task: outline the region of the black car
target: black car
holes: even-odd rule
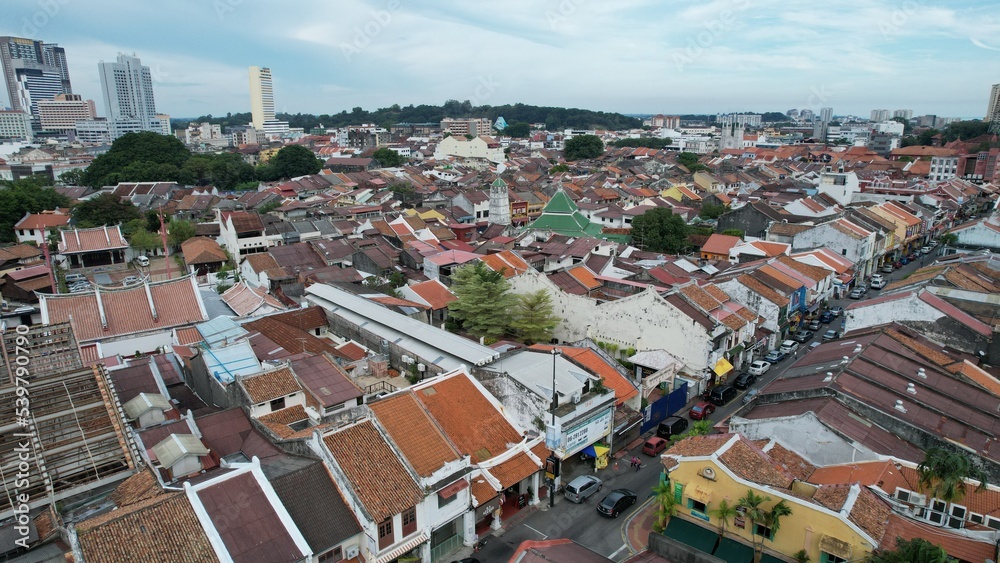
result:
[[[615,489],[608,494],[597,506],[597,510],[600,514],[614,518],[618,517],[620,513],[635,503],[637,499],[636,493],[628,489]]]
[[[820,322],[826,324],[830,323],[834,320],[835,316],[831,311],[824,311],[819,318]]]
[[[813,336],[814,332],[807,330],[799,330],[790,338],[800,343],[804,343],[810,340]]]
[[[757,376],[753,375],[748,372],[743,372],[738,375],[733,382],[733,386],[739,389],[743,390],[748,388],[756,382]]]

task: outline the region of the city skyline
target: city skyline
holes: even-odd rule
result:
[[[65,49],[74,92],[96,101],[101,95],[97,65],[122,53],[135,53],[149,66],[160,111],[178,117],[250,111],[246,68],[256,65],[272,69],[277,113],[338,113],[359,106],[370,110],[395,104],[442,104],[446,99],[471,100],[475,105],[517,103],[571,107],[636,114],[764,111],[833,107],[835,114],[867,116],[873,108],[913,108],[914,115],[929,114],[983,119],[993,84],[1000,82],[1000,22],[989,2],[845,2],[828,11],[768,1],[722,0],[678,9],[636,0],[609,5],[578,0],[544,3],[512,2],[491,13],[459,2],[440,2],[429,6],[397,0],[382,2],[347,1],[331,6],[318,2],[297,4],[296,9],[244,0],[186,1],[168,11],[116,0],[98,6],[56,2],[50,6],[19,0],[6,5],[0,34],[55,43]],[[156,22],[156,32],[142,21]]]

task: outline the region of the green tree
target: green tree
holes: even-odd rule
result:
[[[68,207],[70,203],[68,199],[51,188],[51,180],[44,176],[35,175],[11,182],[0,182],[3,187],[0,191],[0,241],[7,242],[12,242],[16,241],[14,225],[29,213],[36,213],[46,210],[52,210],[58,207]]]
[[[738,237],[742,239],[744,236],[744,231],[737,229],[724,229],[721,234]]]
[[[180,170],[191,156],[180,140],[173,136],[166,136],[151,132],[127,133],[115,141],[107,152],[94,159],[85,172],[82,180],[84,185],[95,187],[115,184],[122,181],[177,181],[180,174]],[[142,178],[132,178],[133,174]]]
[[[716,219],[727,211],[726,205],[707,203],[702,206],[698,216],[704,219]]]
[[[59,179],[60,183],[73,186],[80,185],[84,178],[84,171],[79,169],[73,169],[60,174]]]
[[[124,201],[119,197],[109,193],[103,193],[98,196],[77,205],[72,212],[78,226],[82,228],[95,227],[103,225],[114,225],[141,218],[139,210],[128,201]]]
[[[452,273],[452,291],[458,299],[449,305],[449,313],[469,334],[479,337],[500,338],[509,328],[511,317],[517,303],[515,295],[510,292],[510,284],[503,274],[489,268],[484,262],[477,260],[473,264],[460,267]]]
[[[196,227],[191,221],[183,220],[173,220],[167,225],[169,243],[173,246],[178,246],[195,235],[196,231]]]
[[[502,132],[503,135],[514,138],[527,138],[530,134],[530,124],[523,122],[516,122],[508,125]]]
[[[689,152],[680,152],[677,157],[677,163],[681,165],[690,170],[694,166],[699,163],[699,157],[697,154]]]
[[[619,147],[640,147],[656,149],[662,149],[672,144],[672,140],[669,138],[647,137],[642,137],[640,138],[632,138],[620,139],[614,142],[612,146]]]
[[[668,480],[664,480],[652,488],[657,506],[657,520],[653,527],[654,532],[661,533],[665,528],[670,518],[677,515],[679,508],[674,493],[673,488]]]
[[[728,500],[722,499],[715,509],[709,510],[709,515],[718,519],[719,538],[724,538],[729,521],[737,515],[736,507],[730,504]]]
[[[161,240],[157,234],[148,231],[144,229],[137,229],[127,237],[130,247],[135,250],[143,252],[147,251],[151,251],[161,245]]]
[[[310,149],[301,145],[289,145],[280,149],[269,162],[269,165],[274,166],[279,178],[290,178],[318,173],[323,165],[322,161],[316,157]]]
[[[407,160],[397,152],[387,147],[382,147],[373,152],[372,158],[377,162],[379,167],[398,167],[403,165]]]
[[[919,483],[922,490],[939,499],[948,503],[959,502],[966,496],[966,480],[975,480],[979,482],[976,490],[983,490],[987,485],[987,475],[981,468],[973,464],[967,455],[938,448],[932,448],[926,451],[924,460],[918,465]]]
[[[565,164],[560,163],[553,166],[549,169],[549,173],[552,174],[564,173],[569,171],[569,167]]]
[[[583,159],[591,159],[596,158],[602,155],[604,151],[604,145],[600,138],[595,135],[580,135],[571,138],[565,142],[564,154],[564,158],[569,161],[573,161]]]
[[[558,324],[560,320],[554,313],[551,295],[544,288],[531,293],[517,295],[517,304],[512,321],[512,327],[522,341],[529,344],[541,342],[548,342],[552,337],[553,331]]]
[[[680,215],[675,215],[670,209],[658,207],[648,211],[633,220],[631,234],[633,241],[640,249],[655,252],[665,252],[673,254],[683,253],[688,247],[687,237],[689,233],[689,228]]]
[[[915,538],[911,540],[906,540],[896,537],[896,549],[892,550],[880,549],[873,553],[865,560],[869,563],[957,563],[956,559],[949,557],[946,551],[941,547],[921,538]]]
[[[759,553],[757,547],[757,538],[760,537],[760,548],[762,552],[764,538],[756,533],[758,524],[766,525],[768,511],[762,507],[762,504],[771,500],[769,496],[756,494],[753,490],[748,489],[746,494],[737,501],[737,508],[744,513],[745,517],[750,523],[750,527],[755,555],[755,562],[759,561]]]

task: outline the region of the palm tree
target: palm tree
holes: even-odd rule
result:
[[[714,517],[719,519],[719,537],[722,538],[725,536],[726,528],[730,519],[736,516],[737,512],[736,507],[729,504],[728,500],[724,499],[719,502],[717,509],[709,510],[709,514]]]
[[[962,500],[966,493],[966,480],[971,479],[979,481],[976,491],[981,490],[987,486],[987,476],[982,469],[972,464],[967,456],[939,448],[932,448],[927,450],[925,460],[918,465],[919,483],[922,489],[930,495],[948,503],[958,502]]]
[[[791,515],[792,511],[784,499],[779,502],[770,509],[770,510],[765,513],[765,524],[771,531],[771,541],[780,528],[780,518]]]
[[[659,507],[657,514],[657,521],[654,530],[658,533],[662,532],[666,527],[667,520],[677,514],[678,508],[674,493],[669,481],[662,481],[656,486],[652,488],[655,495],[655,499]]]

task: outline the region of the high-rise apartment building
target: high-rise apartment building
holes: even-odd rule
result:
[[[256,130],[264,130],[264,121],[275,121],[275,114],[271,69],[252,66],[249,69],[249,83],[251,103],[252,124]]]
[[[912,119],[913,115],[913,110],[907,109],[894,110],[892,117],[896,118],[900,117],[908,120]]]
[[[148,66],[143,66],[139,58],[133,55],[119,54],[116,62],[100,62],[99,67],[101,84],[107,118],[111,129],[113,139],[127,132],[140,131],[152,131],[163,134],[169,134],[169,123],[164,124],[162,118],[156,112],[151,73]]]
[[[833,107],[825,107],[821,108],[820,115],[820,121],[828,123],[832,121],[833,111]]]
[[[469,135],[474,137],[491,135],[492,121],[488,118],[455,118],[445,117],[440,123],[441,130],[458,136]]]
[[[52,99],[57,94],[72,94],[70,78],[64,49],[55,44],[47,44],[38,40],[7,36],[0,36],[0,69],[3,73],[6,98],[0,98],[0,108],[7,106],[14,110],[29,112],[36,116],[35,110],[39,101]]]
[[[15,110],[4,110],[0,109],[0,139],[14,139],[31,141],[33,137],[31,118],[30,114],[26,112]]]
[[[985,121],[1000,122],[1000,84],[993,84],[988,105]]]
[[[874,122],[882,122],[887,121],[890,117],[890,113],[888,109],[877,109],[871,111],[871,115],[870,120]]]
[[[96,118],[96,108],[93,100],[83,100],[79,94],[59,94],[52,100],[43,100],[38,103],[38,114],[41,130],[46,131],[62,132],[75,131],[77,121],[92,120]]]

